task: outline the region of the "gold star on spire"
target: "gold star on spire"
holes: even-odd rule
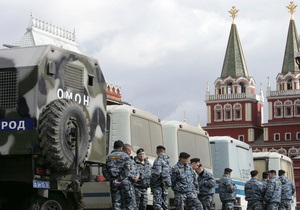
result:
[[[232,15],[229,17],[232,17],[232,23],[234,23],[234,20],[237,15],[237,13],[240,11],[236,9],[235,6],[232,6],[231,10],[229,11],[228,12]]]
[[[294,2],[291,1],[289,5],[287,6],[286,6],[289,10],[289,11],[291,14],[291,19],[293,19],[293,15],[295,11],[295,10],[298,5],[295,5]]]

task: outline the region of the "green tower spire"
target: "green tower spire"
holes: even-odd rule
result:
[[[239,37],[237,28],[235,23],[234,22],[236,15],[239,10],[238,10],[233,6],[231,10],[227,12],[231,13],[232,20],[233,18],[229,37],[226,51],[222,70],[221,74],[221,78],[225,78],[230,76],[235,78],[238,77],[243,77],[247,78],[249,77],[247,68],[242,48]]]
[[[294,11],[295,13],[295,8],[298,6],[293,3],[294,2],[290,2],[289,6],[287,6],[288,9],[291,14],[291,18],[290,20],[287,38],[285,50],[283,63],[282,70],[281,74],[286,74],[289,72],[299,72],[299,70],[298,66],[295,61],[295,58],[298,52],[299,52],[298,37],[297,28],[296,30],[295,22],[293,16]]]

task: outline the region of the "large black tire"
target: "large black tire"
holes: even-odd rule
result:
[[[67,203],[67,199],[63,196],[59,194],[54,194],[56,193],[52,194],[50,194],[49,198],[45,198],[40,196],[35,196],[32,200],[31,207],[30,205],[30,210],[64,210],[69,209]]]
[[[41,114],[39,124],[39,137],[41,150],[47,164],[48,163],[53,170],[58,171],[65,171],[74,169],[78,166],[75,163],[77,162],[79,167],[84,164],[90,143],[89,122],[86,118],[85,114],[81,107],[75,102],[65,99],[58,99],[60,100],[55,100],[48,104]],[[76,161],[76,142],[78,142],[78,161]]]

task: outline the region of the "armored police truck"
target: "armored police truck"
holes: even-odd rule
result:
[[[106,83],[97,60],[82,55],[49,45],[18,48],[4,49],[0,50],[0,209],[73,209],[67,198],[75,198],[80,199],[80,184],[84,181],[90,181],[89,163],[104,163],[106,154],[105,141],[106,107]]]

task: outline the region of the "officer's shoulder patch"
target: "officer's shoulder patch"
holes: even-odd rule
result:
[[[122,157],[120,156],[109,156],[109,159],[120,159]]]

